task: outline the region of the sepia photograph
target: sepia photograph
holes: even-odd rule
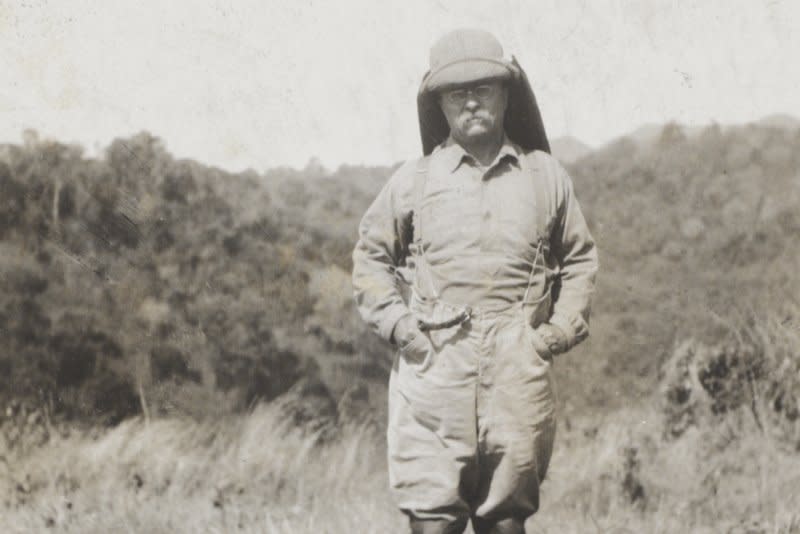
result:
[[[791,0],[408,0],[393,3],[304,0],[73,0],[0,0],[0,533],[496,534],[800,534],[800,60],[800,4]]]

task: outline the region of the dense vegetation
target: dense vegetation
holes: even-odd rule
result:
[[[354,311],[348,279],[358,219],[393,169],[344,166],[330,173],[313,161],[301,171],[286,168],[234,174],[172,157],[160,140],[146,133],[112,142],[101,159],[83,157],[82,148],[39,139],[29,131],[23,144],[0,146],[0,404],[0,524],[5,531],[103,531],[390,532],[403,528],[386,492],[381,413],[391,350],[366,329]],[[800,475],[795,464],[800,445],[800,284],[800,123],[784,119],[722,129],[716,125],[694,132],[674,124],[618,140],[567,165],[602,255],[590,340],[556,362],[562,418],[553,466],[544,487],[543,511],[530,521],[535,531],[800,533]]]
[[[600,246],[602,266],[590,340],[570,363],[577,370],[570,376],[583,381],[585,363],[601,373],[603,384],[596,393],[594,401],[604,404],[610,396],[626,402],[634,395],[646,395],[655,385],[658,370],[676,346],[690,336],[717,343],[748,321],[762,319],[771,313],[796,326],[800,320],[793,311],[800,293],[800,246],[797,240],[800,230],[800,125],[794,121],[791,127],[775,127],[767,123],[722,129],[714,124],[688,137],[678,125],[668,123],[649,144],[626,137],[580,160],[572,169],[586,213]],[[580,386],[568,389],[569,396],[576,396]]]
[[[5,402],[45,408],[52,415],[115,421],[144,410],[181,412],[200,416],[241,409],[257,399],[269,400],[288,390],[301,378],[318,382],[322,365],[331,374],[368,380],[385,376],[386,348],[368,336],[354,315],[347,286],[356,217],[369,200],[357,187],[342,188],[348,168],[332,179],[285,170],[234,175],[170,157],[159,140],[145,133],[112,143],[101,160],[83,158],[79,147],[37,141],[30,132],[25,146],[4,146],[0,163],[0,226],[3,296],[0,326],[5,333],[0,358],[0,394]]]
[[[344,166],[330,174],[313,161],[302,172],[287,168],[234,174],[172,157],[160,140],[146,133],[112,142],[102,159],[84,158],[79,147],[41,140],[27,131],[25,144],[0,147],[0,258],[3,344],[0,354],[0,394],[5,404],[24,404],[54,417],[92,418],[112,423],[143,411],[201,416],[240,410],[258,399],[269,400],[287,391],[301,379],[318,385],[306,389],[336,401],[355,387],[364,403],[370,392],[380,397],[391,351],[363,327],[354,310],[349,287],[350,256],[360,215],[392,170]],[[625,137],[569,165],[578,193],[600,247],[602,264],[591,339],[559,368],[567,407],[608,406],[652,390],[659,367],[683,337],[710,335],[716,341],[727,321],[766,309],[780,311],[786,296],[800,294],[797,275],[800,187],[800,129],[756,124],[726,129],[713,125],[689,139],[681,127],[670,123],[651,142]]]

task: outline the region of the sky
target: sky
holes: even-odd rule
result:
[[[420,154],[415,98],[421,77],[427,69],[429,48],[440,35],[459,27],[481,27],[496,34],[508,56],[515,55],[531,79],[550,138],[572,136],[595,148],[648,123],[678,122],[690,125],[743,123],[781,112],[800,117],[800,2],[793,0],[527,0],[466,1],[406,0],[396,2],[272,0],[117,0],[93,1],[0,0],[0,143],[20,143],[24,129],[35,129],[42,138],[84,145],[89,155],[99,154],[115,137],[127,137],[145,129],[164,140],[169,152],[233,171],[253,169],[259,172],[282,164],[302,168],[314,156],[330,169],[346,164],[391,164]]]

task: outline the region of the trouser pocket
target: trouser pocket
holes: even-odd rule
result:
[[[539,361],[548,365],[552,363],[554,355],[545,342],[537,332],[534,327],[525,321],[524,327],[525,331],[525,338],[528,346],[533,354]]]

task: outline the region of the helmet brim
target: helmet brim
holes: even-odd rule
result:
[[[508,80],[514,75],[514,67],[509,63],[487,59],[469,59],[448,64],[429,74],[423,82],[422,91],[438,91],[450,87],[462,85],[488,80]]]

